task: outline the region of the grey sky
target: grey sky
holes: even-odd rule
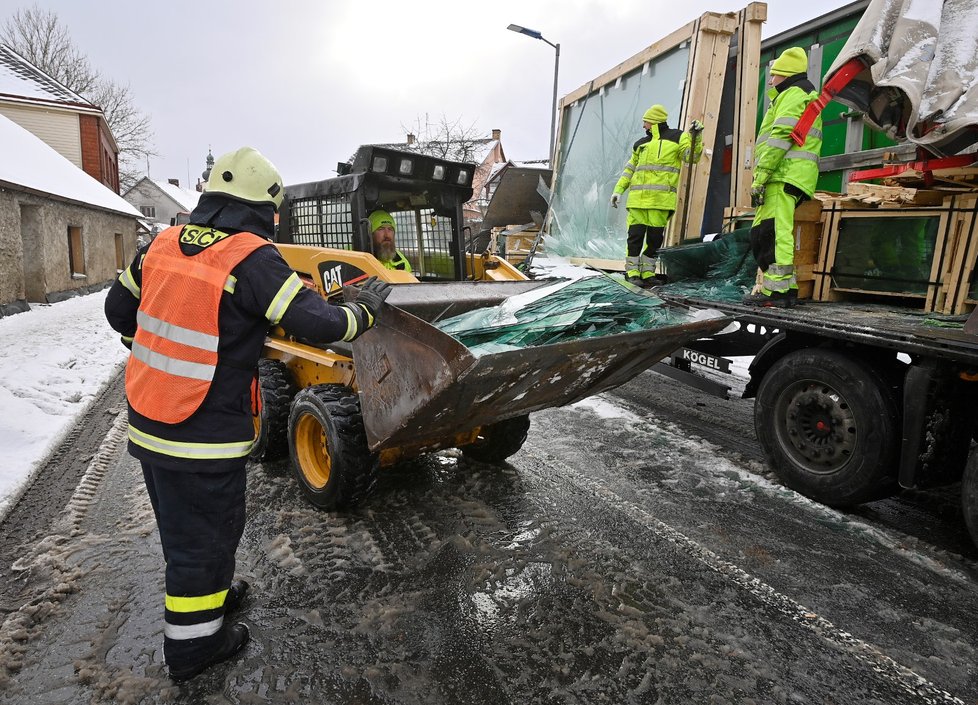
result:
[[[505,30],[511,22],[535,29],[561,47],[558,95],[565,95],[707,11],[739,11],[748,1],[714,0],[496,0],[490,3],[461,0],[340,2],[303,0],[258,3],[251,0],[172,0],[168,2],[37,0],[38,7],[56,12],[77,46],[103,74],[131,86],[138,106],[151,117],[158,157],[150,161],[151,177],[196,183],[209,146],[216,156],[246,144],[255,146],[278,166],[287,184],[325,178],[362,143],[404,140],[404,129],[426,113],[434,120],[458,118],[487,135],[492,128],[501,128],[506,156],[520,160],[545,158],[548,149],[555,50],[543,42]],[[842,0],[770,0],[765,38],[849,3]],[[0,0],[0,22],[31,2]]]

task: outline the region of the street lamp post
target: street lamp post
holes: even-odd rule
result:
[[[523,34],[543,41],[555,49],[555,57],[553,90],[551,114],[550,146],[549,155],[551,166],[553,166],[555,157],[555,134],[557,103],[557,92],[560,48],[560,43],[555,44],[546,39],[541,32],[527,28],[514,24],[510,24],[507,28],[508,30]]]

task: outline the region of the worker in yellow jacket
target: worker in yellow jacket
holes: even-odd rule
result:
[[[635,142],[629,159],[611,197],[611,206],[617,208],[620,196],[627,190],[627,229],[626,280],[641,287],[664,283],[668,280],[663,274],[656,274],[656,254],[663,243],[665,228],[677,205],[677,196],[682,164],[697,163],[702,155],[702,122],[694,120],[688,132],[670,128],[667,123],[668,114],[664,106],[657,104],[650,107],[643,115],[643,126],[647,135]]]
[[[744,298],[744,304],[771,307],[790,307],[796,304],[798,286],[793,264],[794,248],[793,226],[795,209],[802,202],[813,196],[819,172],[819,158],[822,145],[822,120],[819,114],[799,146],[790,135],[808,104],[818,98],[818,93],[807,77],[808,59],[805,51],[798,46],[784,51],[772,64],[769,95],[771,104],[762,121],[755,147],[756,156],[751,193],[752,204],[756,209],[751,232],[751,250],[763,275],[760,291]]]

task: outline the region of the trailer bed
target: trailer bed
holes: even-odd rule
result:
[[[964,331],[965,317],[940,317],[903,307],[876,303],[846,302],[831,303],[803,300],[798,306],[788,309],[755,307],[742,304],[687,296],[659,290],[660,297],[671,302],[699,308],[714,309],[730,315],[743,324],[753,324],[767,328],[788,331],[889,349],[910,354],[922,355],[961,363],[978,365],[978,337]]]

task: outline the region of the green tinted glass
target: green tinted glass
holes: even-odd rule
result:
[[[456,338],[477,355],[519,348],[534,347],[579,339],[603,336],[688,323],[695,319],[685,309],[667,305],[656,296],[606,276],[594,277],[563,282],[510,299],[498,306],[480,309],[438,322],[437,327]]]
[[[835,287],[894,293],[926,295],[930,276],[939,221],[939,215],[930,216],[897,218],[843,218],[840,223],[835,262],[831,272]]]

